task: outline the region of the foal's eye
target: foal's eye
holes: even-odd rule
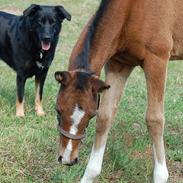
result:
[[[61,116],[58,112],[57,115],[57,119],[59,123],[61,119]]]
[[[59,125],[61,123],[61,119],[62,120],[60,111],[56,109],[57,113],[57,118]]]
[[[57,115],[61,115],[60,111],[56,108],[55,109],[57,113]]]

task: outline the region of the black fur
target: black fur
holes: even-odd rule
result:
[[[106,12],[105,11],[110,0],[102,0],[98,10],[97,11],[95,15],[95,17],[93,21],[89,27],[88,30],[87,36],[85,41],[84,44],[83,48],[81,52],[76,59],[76,68],[79,69],[83,69],[87,71],[90,71],[89,60],[90,53],[90,49],[92,45],[92,42],[94,38],[96,30],[97,30],[98,24],[99,24],[104,12]]]
[[[0,58],[5,61],[8,65],[16,71],[17,75],[17,94],[19,102],[22,102],[24,94],[24,88],[26,79],[35,75],[35,79],[40,85],[40,99],[42,99],[42,95],[44,82],[50,65],[54,57],[56,47],[61,29],[61,24],[64,19],[70,20],[71,18],[70,14],[61,6],[45,6],[37,5],[33,4],[28,8],[24,11],[22,16],[18,16],[4,12],[0,12]]]

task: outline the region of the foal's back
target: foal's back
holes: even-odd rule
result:
[[[106,0],[106,8],[99,21],[100,22],[96,29],[90,52],[90,56],[91,60],[102,60],[107,55],[108,59],[114,56],[115,60],[119,60],[123,63],[133,65],[142,65],[148,54],[152,54],[164,60],[172,59],[183,59],[183,1],[181,0],[142,0]],[[83,48],[84,42],[87,35],[87,30],[93,19],[92,17],[80,36],[77,43],[74,48],[71,55],[69,68],[72,70],[74,61]],[[94,61],[90,63],[92,70],[98,70]]]

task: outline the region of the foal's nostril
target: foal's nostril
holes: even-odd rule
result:
[[[78,162],[78,158],[75,158],[74,162],[73,163],[73,164],[77,164]]]
[[[72,166],[78,163],[78,158],[75,158],[72,162],[64,164],[67,166]]]
[[[61,163],[62,163],[62,158],[64,157],[60,156],[59,155],[58,162]]]

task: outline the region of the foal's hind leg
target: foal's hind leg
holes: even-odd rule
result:
[[[166,80],[167,61],[165,61],[161,59],[154,55],[149,55],[147,59],[144,63],[144,69],[146,78],[148,94],[148,105],[146,115],[146,120],[149,132],[152,138],[153,145],[154,165],[154,172],[153,177],[154,183],[166,183],[168,179],[168,172],[166,164],[165,155],[163,136],[164,126],[164,91]]]
[[[107,139],[108,133],[111,127],[112,121],[116,112],[118,103],[119,103],[121,95],[122,95],[125,85],[127,79],[133,69],[133,67],[125,66],[121,68],[122,67],[118,65],[115,69],[112,65],[109,65],[107,69],[106,82],[106,83],[110,85],[111,87],[110,89],[104,92],[101,102],[100,107],[98,111],[96,129],[96,135],[89,161],[83,177],[81,181],[81,183],[92,183],[96,177],[100,174],[102,166],[103,157]]]

